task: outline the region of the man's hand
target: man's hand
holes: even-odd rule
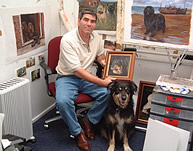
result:
[[[102,59],[100,63],[103,68],[106,64],[106,62],[104,58],[103,61]]]
[[[112,77],[108,77],[104,79],[104,86],[106,87],[114,80],[115,80],[117,79]]]

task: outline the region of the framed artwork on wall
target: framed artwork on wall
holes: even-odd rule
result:
[[[136,115],[136,122],[139,123],[146,124],[148,123],[148,119],[150,114],[151,104],[153,88],[154,88],[156,84],[153,82],[144,81],[140,81],[138,96],[137,102]]]
[[[133,78],[134,65],[135,61],[136,53],[135,51],[107,51],[106,58],[106,65],[104,69],[103,76],[103,78],[110,77],[114,77],[118,80],[132,80]]]
[[[118,27],[117,25],[118,30],[117,34],[118,41],[121,41],[123,43],[139,45],[149,47],[161,48],[182,49],[188,49],[192,51],[193,42],[191,41],[193,35],[192,28],[192,12],[193,2],[192,0],[188,1],[184,0],[178,1],[171,0],[173,1],[160,0],[162,1],[146,0],[141,1],[137,0],[122,0],[119,5],[123,7],[118,7],[118,13],[120,10],[121,14],[118,17]],[[120,5],[123,3],[125,5]]]
[[[95,11],[97,15],[96,30],[107,31],[116,31],[117,24],[117,0],[107,0],[103,1],[97,0],[81,0],[83,1],[79,1],[79,13],[82,9],[89,8]]]

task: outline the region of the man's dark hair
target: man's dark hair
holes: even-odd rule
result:
[[[96,21],[97,20],[97,16],[95,12],[91,9],[86,8],[81,11],[80,12],[79,17],[81,21],[82,17],[86,14],[89,14],[96,17]]]

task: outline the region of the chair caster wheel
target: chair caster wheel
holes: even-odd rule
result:
[[[33,136],[28,140],[32,143],[36,143],[36,140],[34,136]]]
[[[49,128],[48,124],[44,124],[44,129],[46,130],[50,129]]]

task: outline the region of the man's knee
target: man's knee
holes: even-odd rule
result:
[[[59,109],[60,107],[64,108],[68,108],[70,106],[74,105],[72,100],[71,102],[70,99],[66,96],[62,96],[60,97],[56,97],[56,105]]]

